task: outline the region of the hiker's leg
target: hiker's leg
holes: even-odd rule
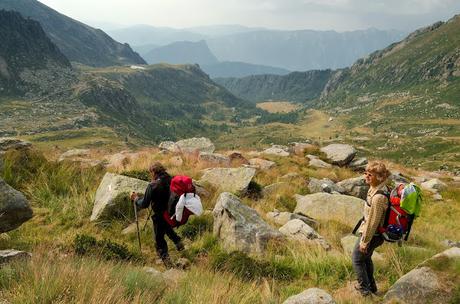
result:
[[[370,290],[374,293],[378,292],[377,291],[377,286],[373,275],[374,271],[374,267],[372,259],[372,255],[373,255],[375,249],[383,244],[384,240],[383,237],[379,236],[374,236],[369,245],[366,262],[366,269],[370,286]]]
[[[355,245],[352,255],[352,262],[353,268],[356,274],[359,285],[359,291],[363,294],[369,294],[370,292],[370,284],[367,272],[366,263],[366,261],[367,255],[359,251],[359,247],[360,239],[358,239],[356,244]]]
[[[165,229],[165,231],[167,235],[174,243],[177,249],[180,251],[184,249],[180,236],[178,235],[170,225],[166,225],[168,226]]]
[[[157,215],[152,216],[154,231],[155,245],[157,253],[160,257],[161,258],[168,256],[168,249],[167,244],[165,238],[165,226],[168,224],[164,222],[164,221],[162,217]]]

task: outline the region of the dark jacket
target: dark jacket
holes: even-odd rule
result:
[[[171,177],[168,173],[164,173],[155,180],[148,185],[143,198],[139,198],[136,202],[137,207],[141,209],[147,208],[151,206],[155,214],[162,214],[168,207],[168,203],[170,195],[170,189]]]

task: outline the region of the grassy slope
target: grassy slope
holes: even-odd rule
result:
[[[0,269],[0,296],[14,303],[59,302],[92,303],[280,303],[289,296],[310,287],[324,288],[333,294],[339,303],[371,303],[372,300],[362,300],[348,287],[353,278],[350,259],[342,253],[339,240],[353,228],[335,222],[323,223],[318,231],[333,245],[334,251],[328,254],[314,248],[309,248],[296,243],[270,249],[264,257],[255,259],[233,258],[224,254],[209,230],[209,224],[203,226],[204,230],[193,240],[186,240],[189,249],[183,254],[194,261],[192,267],[178,287],[167,287],[156,282],[141,270],[144,265],[156,267],[150,225],[142,234],[143,247],[142,254],[138,251],[135,235],[121,235],[120,231],[128,222],[121,220],[115,221],[106,226],[99,226],[89,222],[95,191],[104,173],[102,168],[82,169],[70,164],[54,164],[29,155],[29,168],[24,168],[22,155],[10,154],[2,175],[9,183],[26,193],[34,208],[35,217],[17,230],[0,236],[0,249],[11,248],[30,250],[34,253],[33,259],[26,263],[16,263]],[[428,195],[422,216],[416,222],[409,245],[423,247],[419,250],[387,244],[379,250],[387,259],[378,265],[376,276],[381,289],[385,291],[397,278],[431,255],[442,250],[441,241],[445,239],[460,240],[460,233],[456,227],[456,220],[460,215],[460,193],[451,187],[443,195],[447,201],[443,203],[432,203]],[[258,201],[247,198],[243,201],[254,208],[265,218],[265,213],[275,208],[292,211],[295,205],[293,193],[307,193],[303,177],[327,177],[337,181],[355,175],[346,169],[316,170],[308,168],[305,158],[296,156],[287,158],[268,157],[279,165],[273,170],[258,173],[254,181],[261,185],[267,185],[277,181],[278,177],[288,173],[299,173],[302,177],[292,181],[286,188]],[[82,233],[123,243],[137,258],[129,262],[108,261],[92,256],[80,257],[74,254],[73,242],[76,235]],[[163,161],[173,174],[184,173],[199,179],[202,166],[193,157],[187,158],[182,166],[174,165],[170,157],[147,150],[140,154],[139,158],[122,168],[112,168],[115,172],[144,169],[153,160]],[[203,199],[206,209],[212,209],[219,193],[212,190],[213,196]],[[265,268],[274,269],[263,275],[255,273],[258,263],[267,263]],[[182,256],[173,249],[171,253],[174,259]],[[223,258],[227,262],[221,267],[217,262]],[[182,233],[190,231],[194,224],[190,224]],[[382,298],[376,298],[373,303],[379,303]]]

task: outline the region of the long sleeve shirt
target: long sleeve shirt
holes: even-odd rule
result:
[[[385,183],[383,183],[375,187],[371,187],[368,192],[366,202],[364,206],[364,220],[359,230],[362,233],[360,242],[362,246],[367,246],[377,232],[379,227],[383,226],[385,218],[386,211],[388,207],[388,200],[386,196],[382,194],[375,194],[379,191],[383,191],[387,190]]]
[[[171,178],[167,173],[165,173],[150,183],[147,187],[143,198],[138,198],[135,202],[137,207],[140,209],[148,208],[151,204],[153,210],[155,214],[160,214],[168,208],[168,203],[170,195],[170,191],[169,186],[170,186]]]

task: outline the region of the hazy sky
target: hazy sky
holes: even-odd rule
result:
[[[441,20],[445,20],[460,12],[460,0],[39,0],[45,4],[71,17],[94,25],[109,24],[131,25],[138,24],[148,24],[156,26],[164,26],[180,28],[205,25],[226,24],[236,24],[284,29],[310,29],[327,30],[331,29],[339,31],[359,29],[374,27],[384,29],[392,28],[396,29],[411,30]]]

